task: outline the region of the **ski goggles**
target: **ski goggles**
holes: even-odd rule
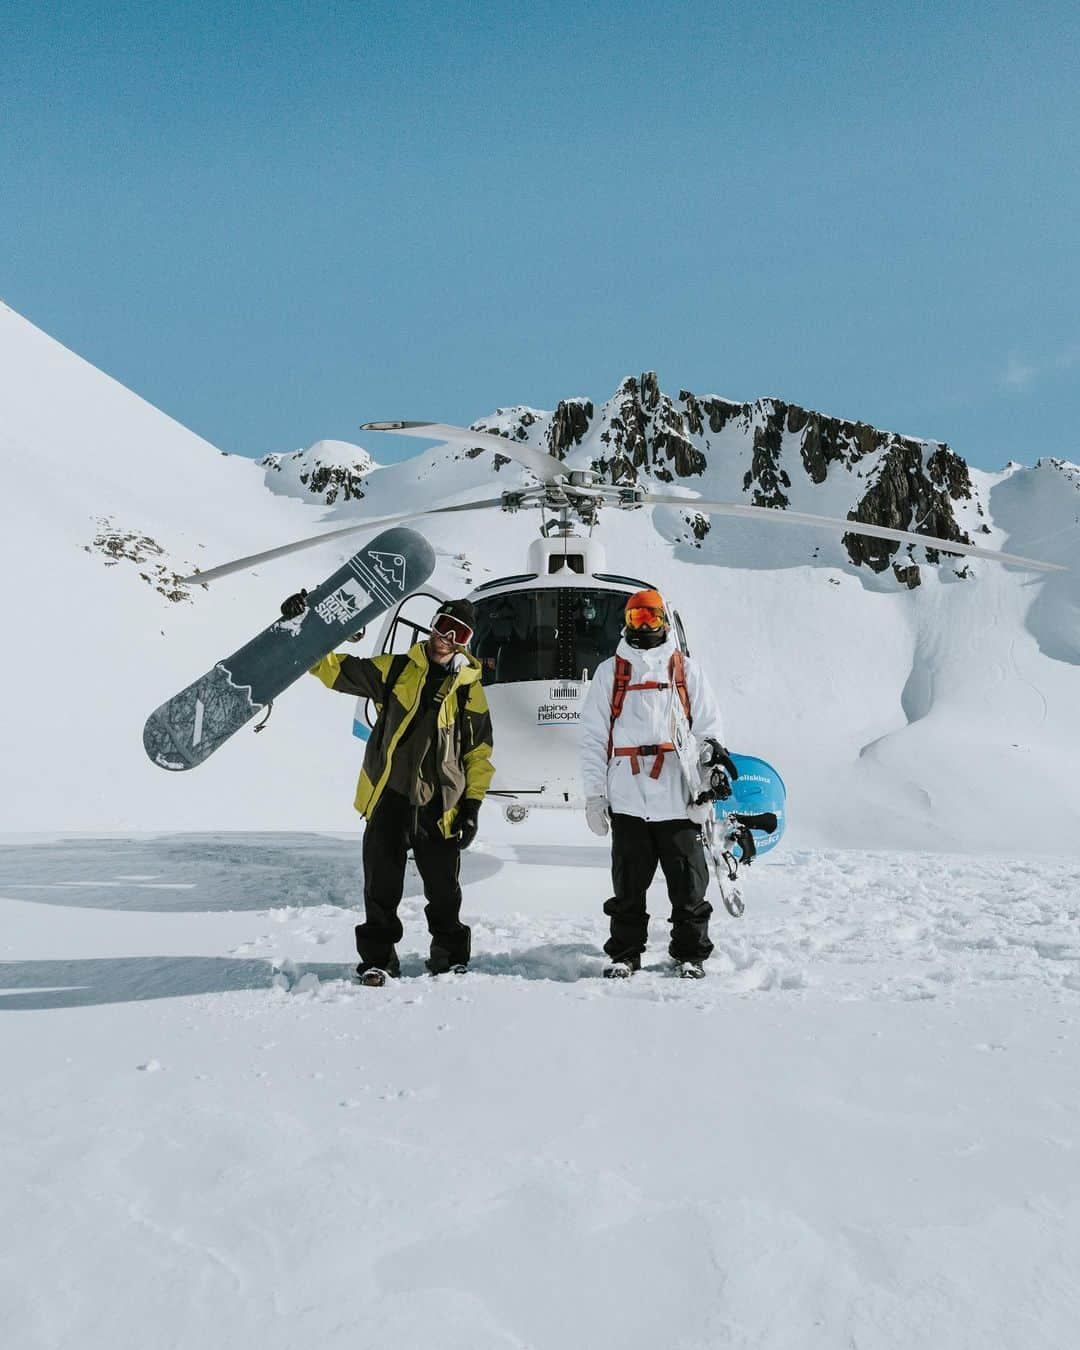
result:
[[[436,615],[432,623],[432,631],[442,637],[462,647],[467,646],[473,634],[473,629],[461,620],[448,613],[441,613]]]
[[[664,609],[651,606],[635,606],[626,608],[625,615],[625,623],[628,628],[641,630],[658,631],[667,626],[667,617]]]

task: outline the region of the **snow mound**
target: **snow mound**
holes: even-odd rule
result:
[[[380,466],[365,449],[343,441],[323,439],[316,442],[306,450],[299,450],[290,454],[272,453],[258,461],[266,470],[265,484],[273,492],[309,500],[313,495],[329,505],[339,501],[361,500],[365,495],[365,478]]]

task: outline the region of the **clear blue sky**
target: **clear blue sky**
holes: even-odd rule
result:
[[[550,408],[562,396],[608,397],[622,375],[656,368],[664,387],[749,399],[769,394],[911,434],[941,438],[984,467],[1049,452],[1080,458],[1075,412],[1080,374],[1080,7],[1073,3],[564,3],[273,2],[239,4],[4,0],[0,8],[0,296],[41,327],[224,449],[255,455],[328,437],[360,440],[359,421],[397,416],[465,422],[511,402]],[[400,443],[368,439],[381,459],[403,453]]]

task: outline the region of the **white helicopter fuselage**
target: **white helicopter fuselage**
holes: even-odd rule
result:
[[[582,805],[579,763],[579,722],[590,679],[600,663],[613,655],[621,635],[626,598],[651,584],[647,579],[607,572],[603,548],[592,540],[571,535],[536,539],[529,548],[526,572],[478,585],[468,596],[476,611],[476,628],[470,649],[483,668],[483,683],[493,723],[495,775],[488,796],[503,802],[508,820],[522,820],[530,809],[570,808]],[[381,635],[380,651],[404,651],[424,635],[436,604],[444,597],[428,591],[409,596],[389,617]],[[686,648],[681,621],[673,615],[678,641]]]

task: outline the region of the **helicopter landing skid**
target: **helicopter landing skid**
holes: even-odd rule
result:
[[[524,789],[489,789],[487,799],[499,802],[505,819],[511,823],[517,824],[526,820],[532,811],[584,811],[585,802],[583,798],[564,791],[550,791],[544,788]]]

